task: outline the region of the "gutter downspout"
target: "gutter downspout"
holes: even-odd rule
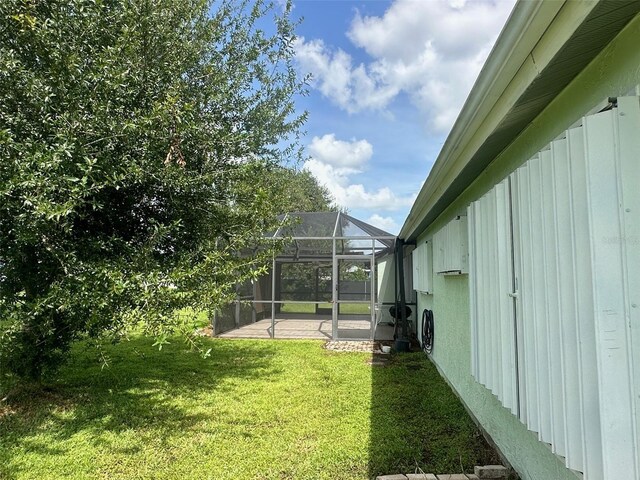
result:
[[[396,300],[395,304],[396,308],[396,321],[400,321],[400,336],[395,341],[395,349],[399,352],[406,352],[410,351],[410,344],[408,322],[406,311],[405,282],[404,281],[404,247],[405,243],[403,238],[397,238],[395,243],[396,265]]]

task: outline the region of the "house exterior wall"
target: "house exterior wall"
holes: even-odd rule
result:
[[[378,292],[377,301],[380,303],[389,303],[395,301],[395,277],[394,272],[395,264],[393,256],[388,255],[377,263],[377,280]]]
[[[552,453],[548,446],[538,441],[536,434],[529,431],[513,414],[503,407],[492,393],[473,379],[471,372],[471,342],[468,275],[434,275],[433,295],[418,294],[418,313],[427,308],[434,310],[435,340],[432,359],[493,441],[524,480],[574,480],[579,477],[564,466],[563,460]],[[476,200],[606,98],[628,94],[640,81],[640,15],[634,19],[568,87],[502,152],[438,218],[418,238],[418,242],[424,242],[453,218],[463,212],[472,201]],[[636,350],[634,354],[637,360],[640,353]]]

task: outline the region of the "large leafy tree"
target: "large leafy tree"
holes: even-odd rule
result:
[[[296,155],[296,136],[304,118],[295,115],[294,100],[304,87],[291,65],[294,32],[286,11],[281,15],[259,1],[155,0],[4,0],[0,5],[0,373],[37,379],[60,364],[74,339],[86,337],[116,337],[134,322],[159,337],[175,328],[173,311],[184,306],[211,310],[233,296],[232,284],[260,273],[271,246],[255,249],[279,212],[269,185],[252,180],[273,171],[273,165]],[[256,253],[248,258],[237,253],[251,248]],[[274,34],[266,34],[260,27],[269,25]]]
[[[258,185],[262,188],[267,189],[273,193],[273,202],[272,207],[280,214],[292,212],[312,212],[337,211],[337,207],[328,189],[318,183],[317,179],[308,170],[301,170],[291,167],[276,166],[268,170],[255,181],[254,185]]]

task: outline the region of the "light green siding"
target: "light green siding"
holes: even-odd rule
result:
[[[565,468],[563,460],[555,456],[547,446],[537,440],[537,435],[531,432],[513,415],[500,405],[496,397],[472,378],[470,354],[471,349],[469,309],[469,288],[467,275],[450,276],[434,275],[434,295],[418,295],[418,318],[424,307],[434,310],[435,330],[434,361],[481,425],[524,480],[575,480],[577,475]],[[640,17],[636,17],[607,47],[534,121],[447,209],[417,240],[423,242],[472,202],[477,199],[607,97],[623,95],[630,92],[640,81]]]

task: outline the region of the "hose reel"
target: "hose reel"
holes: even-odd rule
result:
[[[423,351],[427,354],[431,354],[433,349],[434,335],[434,318],[432,310],[424,309],[422,316],[422,345]]]

